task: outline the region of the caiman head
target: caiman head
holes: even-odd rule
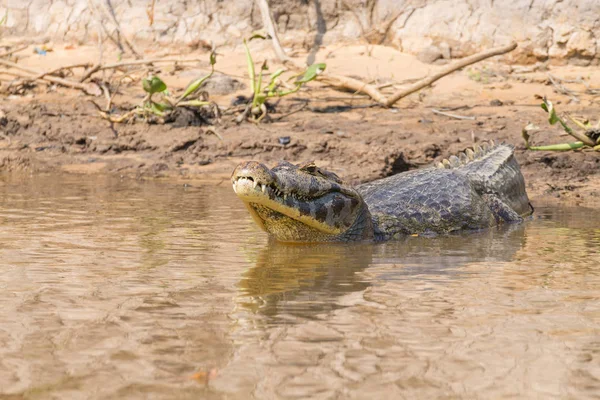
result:
[[[367,239],[373,237],[373,227],[369,211],[360,194],[352,187],[344,183],[334,173],[318,168],[313,162],[298,166],[287,162],[281,162],[271,170],[260,162],[250,161],[237,166],[232,175],[233,188],[239,198],[245,203],[253,218],[260,227],[280,241],[291,242],[349,241]]]

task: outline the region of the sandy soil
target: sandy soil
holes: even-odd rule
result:
[[[521,130],[530,121],[541,127],[532,142],[545,144],[570,141],[559,128],[548,126],[544,112],[539,107],[539,96],[547,96],[554,101],[558,110],[589,118],[595,122],[598,117],[598,98],[586,92],[582,83],[564,83],[576,94],[577,100],[559,92],[548,80],[548,74],[567,80],[581,79],[592,87],[600,87],[600,72],[597,68],[554,67],[550,69],[512,66],[490,61],[464,69],[397,103],[394,109],[375,108],[367,98],[351,93],[336,91],[314,82],[299,93],[272,104],[271,120],[258,125],[246,122],[238,125],[233,121],[234,115],[223,115],[219,122],[208,114],[206,118],[184,111],[168,124],[112,124],[100,117],[89,99],[104,105],[104,99],[61,87],[39,85],[17,94],[5,95],[0,109],[4,114],[0,121],[0,171],[102,173],[208,181],[218,184],[228,184],[229,175],[238,162],[253,159],[273,164],[282,159],[294,162],[313,160],[351,182],[362,182],[423,166],[469,147],[474,143],[492,139],[514,144],[533,202],[570,202],[595,208],[600,204],[600,153],[588,151],[558,153],[525,151]],[[407,83],[436,70],[440,66],[423,64],[413,57],[385,47],[372,47],[369,55],[364,45],[321,49],[316,59],[327,62],[329,70],[384,84],[388,82]],[[242,48],[221,49],[217,69],[241,82],[234,86],[214,89],[211,98],[226,109],[238,95],[248,95],[245,76],[246,67]],[[20,59],[20,64],[44,70],[83,61],[97,62],[97,49],[90,47],[57,46],[44,57],[30,53]],[[207,62],[202,62],[182,70],[168,65],[155,70],[175,92],[206,70]],[[143,98],[140,82],[120,86],[114,101],[117,111],[130,109]],[[434,114],[432,108],[441,109],[474,119],[456,119]],[[271,55],[267,48],[255,47],[255,61]],[[207,59],[207,55],[195,52],[192,57]],[[145,55],[149,57],[166,56],[163,52]]]

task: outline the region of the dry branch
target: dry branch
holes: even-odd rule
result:
[[[376,86],[350,77],[323,72],[319,79],[328,84],[366,94],[382,106],[387,107],[391,107],[399,100],[421,89],[430,85],[441,78],[457,70],[490,57],[507,53],[515,49],[518,45],[514,42],[508,45],[494,48],[477,53],[459,60],[449,65],[432,75],[424,78],[405,88],[399,90],[389,97],[381,93]],[[268,4],[266,0],[258,0],[262,16],[265,29],[270,35],[275,52],[279,60],[285,64],[301,70],[305,68],[287,56],[281,46],[273,21]]]
[[[80,80],[82,82],[90,78],[94,73],[105,70],[113,69],[117,69],[128,66],[141,65],[147,65],[159,63],[173,63],[202,62],[207,60],[201,59],[151,59],[147,60],[140,60],[120,62],[116,63],[103,65],[97,64],[90,68]]]
[[[285,53],[280,43],[278,35],[274,25],[273,20],[267,0],[257,0],[258,6],[261,12],[263,23],[265,29],[269,35],[273,40],[273,46],[276,54],[279,60],[283,62],[289,60],[289,57]]]
[[[0,59],[0,64],[4,65],[8,67],[22,71],[34,76],[23,75],[22,77],[30,80],[43,80],[58,84],[64,86],[81,90],[88,94],[93,95],[97,95],[102,94],[100,90],[96,85],[90,84],[86,84],[78,82],[74,82],[69,80],[52,76],[44,76],[41,78],[36,79],[36,77],[43,74],[39,71],[24,67],[12,62],[5,60]]]
[[[26,49],[30,46],[27,45],[25,45],[14,49],[8,50],[4,52],[0,53],[0,58],[8,56],[12,54]]]
[[[462,120],[474,120],[477,118],[470,116],[463,116],[446,112],[435,109],[431,109],[432,113],[452,118]]]
[[[506,46],[498,47],[483,51],[461,59],[449,65],[433,75],[425,78],[404,89],[399,90],[388,99],[385,106],[390,107],[399,100],[425,87],[430,85],[441,78],[457,70],[491,57],[507,53],[513,50],[518,46],[514,42]]]
[[[43,72],[32,78],[32,80],[38,80],[43,78],[48,75],[55,75],[60,72],[64,70],[69,70],[77,68],[88,68],[90,64],[88,63],[82,63],[78,64],[75,64],[67,66],[57,68],[53,70],[47,72]]]

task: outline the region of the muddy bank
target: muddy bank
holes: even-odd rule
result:
[[[76,91],[54,86],[38,86],[4,97],[0,127],[0,171],[98,173],[118,174],[123,176],[211,181],[228,186],[229,175],[238,162],[253,159],[272,164],[282,159],[294,162],[313,160],[354,184],[424,166],[485,140],[505,141],[514,145],[532,198],[542,202],[566,201],[596,207],[600,198],[600,157],[598,152],[582,151],[559,153],[525,151],[521,129],[530,121],[542,128],[532,139],[536,145],[569,141],[560,129],[548,125],[545,114],[539,107],[539,96],[549,96],[560,110],[596,121],[598,102],[596,95],[587,93],[585,88],[600,87],[600,72],[585,67],[554,67],[550,70],[529,71],[490,62],[460,71],[401,101],[392,109],[376,107],[365,97],[333,90],[314,82],[298,93],[272,103],[269,119],[260,124],[234,122],[235,112],[216,118],[184,109],[167,124],[138,122],[131,124],[111,123],[101,118],[91,100],[102,103],[102,98],[83,95]],[[384,48],[366,55],[362,46],[343,48],[344,57],[327,59],[328,67],[349,75],[368,76],[376,68],[379,82],[411,80],[428,72],[415,58]],[[222,90],[212,86],[210,98],[226,110],[239,95],[249,95],[244,78],[244,60],[238,53],[227,55],[219,68],[238,82]],[[118,110],[129,110],[141,101],[143,93],[137,82],[120,87],[113,106]],[[166,67],[158,71],[175,91],[184,87],[195,71],[167,71]],[[561,94],[548,80],[548,73],[569,82],[573,94]],[[44,59],[49,68],[64,61],[70,53],[58,51]],[[466,119],[458,119],[436,114],[431,110],[443,108]],[[37,61],[32,58],[21,61],[32,65]]]
[[[537,109],[527,106],[492,106],[485,104],[455,111],[474,116],[477,120],[455,120],[432,114],[429,108],[421,106],[401,109],[358,108],[342,104],[319,104],[313,101],[306,109],[289,116],[280,121],[258,125],[247,123],[239,125],[225,120],[217,128],[222,140],[202,126],[147,125],[142,123],[127,125],[110,124],[98,118],[92,105],[75,98],[44,98],[31,101],[13,101],[6,107],[0,143],[0,170],[7,171],[105,173],[139,177],[161,177],[209,180],[228,185],[229,174],[239,161],[253,159],[272,164],[282,159],[294,162],[313,160],[352,182],[364,182],[423,166],[462,150],[476,142],[487,140],[505,141],[516,145],[516,154],[525,175],[531,196],[545,201],[564,200],[594,206],[600,198],[600,157],[594,152],[547,153],[525,151],[520,135],[522,121],[533,120],[542,126],[544,117]],[[554,132],[541,134],[550,141]],[[283,113],[301,105],[292,103]],[[282,115],[274,113],[273,119]]]

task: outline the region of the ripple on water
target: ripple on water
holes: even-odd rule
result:
[[[229,188],[178,185],[84,176],[41,176],[28,179],[1,176],[0,197],[0,377],[0,394],[39,398],[277,398],[281,397],[316,398],[560,397],[575,398],[592,397],[600,392],[600,217],[590,210],[542,208],[525,224],[462,235],[433,238],[410,237],[397,242],[377,244],[288,246],[272,243],[252,225],[250,217]]]

